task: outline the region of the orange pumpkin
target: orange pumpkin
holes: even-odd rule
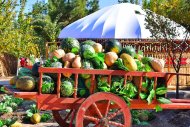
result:
[[[55,50],[53,53],[53,56],[57,57],[59,59],[63,57],[64,57],[65,53],[66,52],[62,49],[57,49],[59,50]]]

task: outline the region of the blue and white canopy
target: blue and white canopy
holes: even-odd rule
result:
[[[151,34],[149,30],[148,29],[147,30],[145,25],[146,21],[145,20],[146,14],[144,10],[142,10],[141,6],[127,3],[121,3],[123,4],[118,4],[106,7],[85,17],[74,22],[62,29],[61,33],[60,33],[58,38],[65,38],[69,37],[80,38],[113,38],[117,39],[122,38],[122,39],[137,38],[151,38]]]

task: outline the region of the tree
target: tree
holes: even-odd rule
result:
[[[43,1],[38,1],[33,5],[32,10],[33,11],[28,13],[28,14],[33,16],[33,18],[36,18],[34,17],[39,18],[35,16],[42,15],[47,15],[48,8],[47,3],[41,2]]]
[[[118,3],[127,3],[138,4],[136,5],[140,4],[140,1],[138,0],[118,0]]]
[[[190,11],[190,5],[189,0],[148,0],[144,0],[143,3],[143,8],[148,9],[160,15],[162,15],[180,24],[185,27],[189,32],[190,30],[190,15],[189,17]]]
[[[153,15],[153,13],[149,12],[148,11],[147,19],[146,19],[148,23],[147,25],[154,37],[160,38],[164,38],[164,43],[168,45],[168,54],[172,59],[173,66],[176,72],[178,73],[180,71],[181,63],[180,65],[182,55],[185,50],[184,46],[186,45],[186,41],[189,39],[190,27],[190,15],[189,17],[190,11],[190,7],[189,0],[150,0],[148,1],[144,1],[143,6],[146,9],[148,9],[156,13],[157,14],[161,15],[174,21],[181,25],[186,29],[184,33],[186,36],[181,41],[181,45],[175,45],[174,40],[171,36],[177,36],[177,32],[178,34],[180,32],[174,27],[172,27],[172,24],[167,22],[166,20],[162,20],[165,18],[159,18],[159,16],[157,15]],[[180,97],[179,96],[179,75],[177,75],[176,90],[176,98]]]
[[[15,10],[15,9],[17,5],[17,0],[5,0],[0,6],[0,37],[1,41],[0,48],[0,53],[7,53],[12,54],[17,57],[26,57],[32,54],[36,56],[40,55],[39,54],[37,45],[33,43],[37,39],[33,34],[33,28],[31,25],[31,18],[24,15],[24,10],[26,1],[24,0],[20,1],[20,5],[21,5],[18,15],[18,19],[17,16],[17,14]]]
[[[98,10],[99,8],[99,0],[88,0],[87,3],[87,14],[90,14]]]
[[[118,0],[118,3],[128,3],[130,1],[128,0]]]
[[[178,28],[176,23],[170,20],[169,19],[151,12],[152,11],[147,11],[146,19],[147,23],[146,25],[152,34],[152,37],[154,37],[159,40],[162,39],[161,44],[168,48],[164,51],[168,54],[172,61],[173,68],[175,69],[176,73],[179,73],[181,66],[181,59],[183,54],[186,50],[186,48],[188,44],[187,42],[190,36],[190,31],[189,33],[188,29],[184,30],[184,37],[181,41],[180,45],[175,43],[175,38],[177,38],[180,34],[181,29]],[[179,75],[177,75],[176,88],[176,98],[179,98]],[[188,16],[187,14],[186,16]]]
[[[88,14],[92,13],[97,10],[99,9],[99,4],[98,6],[99,0],[65,0],[67,1],[61,0],[48,0],[48,14],[51,18],[52,21],[54,21],[58,15],[61,15],[59,20],[57,21],[59,22],[63,22],[65,27],[68,24],[73,22],[87,15]]]
[[[147,0],[143,0],[142,3],[143,8],[148,9],[150,8],[148,8],[149,6],[149,2]]]

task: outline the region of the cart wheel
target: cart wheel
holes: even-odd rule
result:
[[[130,127],[131,125],[131,117],[130,110],[127,105],[125,101],[116,95],[111,93],[99,92],[90,96],[82,103],[77,112],[76,119],[76,127],[84,127],[88,125],[98,127],[110,127],[108,126],[115,127]]]
[[[76,114],[76,110],[71,110],[66,114],[60,112],[65,111],[66,113],[66,110],[52,110],[52,113],[55,120],[61,127],[74,127],[73,122],[74,118]],[[64,116],[62,115],[60,114],[64,114]]]

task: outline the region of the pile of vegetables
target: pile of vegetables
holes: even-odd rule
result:
[[[12,113],[13,111],[17,109],[17,107],[23,103],[23,99],[17,98],[14,97],[9,95],[6,95],[1,98],[2,100],[0,102],[0,114],[8,113]]]
[[[10,114],[14,112],[12,111],[15,111],[18,107],[19,106],[23,103],[23,99],[12,97],[14,96],[8,95],[4,94],[6,95],[1,96],[0,103],[0,116],[5,114],[8,113]],[[8,126],[13,127],[21,127],[21,122],[20,124],[17,120],[17,118],[11,118],[7,119],[0,119],[0,127]],[[0,91],[4,91],[5,90],[1,89]],[[0,87],[2,88],[4,87]]]
[[[24,121],[29,121],[34,124],[40,123],[41,122],[45,122],[52,118],[52,115],[49,113],[43,113],[41,114],[39,110],[37,108],[35,104],[34,104],[29,107],[31,108],[26,111],[26,116],[24,117]]]
[[[89,40],[79,43],[78,39],[72,38],[66,38],[61,41],[60,49],[55,50],[49,55],[50,57],[43,63],[42,67],[63,68],[68,68],[95,69],[107,69],[114,70],[135,71],[152,72],[150,71],[160,72],[164,72],[164,62],[162,59],[158,59],[150,57],[145,57],[142,51],[137,51],[131,46],[122,47],[121,43],[117,40],[109,40],[104,42],[104,46],[91,40]],[[130,102],[130,99],[139,97],[143,100],[146,100],[148,104],[150,104],[156,95],[158,100],[161,103],[169,103],[171,102],[163,97],[167,91],[166,87],[164,83],[157,83],[157,87],[155,91],[153,88],[154,86],[154,82],[153,78],[147,77],[143,77],[142,89],[141,93],[138,93],[138,82],[140,77],[129,77],[129,78],[126,84],[124,84],[124,79],[120,77],[112,77],[111,85],[107,83],[107,77],[99,75],[95,77],[97,86],[96,91],[112,92],[123,98],[126,102]],[[41,63],[35,63],[31,71],[23,68],[22,70],[24,73],[19,72],[19,76],[14,78],[12,82],[16,82],[16,88],[21,90],[32,91],[37,89],[36,85],[38,81],[38,69]],[[74,89],[74,76],[70,73],[63,73],[61,78],[61,93],[60,91],[62,97],[68,97],[72,96]],[[45,94],[51,94],[56,93],[57,74],[48,73],[43,76],[42,93]],[[91,83],[91,75],[87,74],[79,74],[79,83],[78,92],[79,96],[85,97],[89,95],[89,91]],[[21,88],[20,81],[21,80],[23,85],[26,86],[25,89]],[[159,107],[156,108],[159,110]]]

